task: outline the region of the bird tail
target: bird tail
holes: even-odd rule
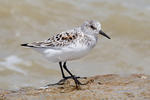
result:
[[[27,43],[23,44],[21,44],[21,46],[28,47],[35,47],[31,44]]]

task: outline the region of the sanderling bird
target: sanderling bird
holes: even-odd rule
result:
[[[100,34],[110,39],[110,37],[103,32],[101,28],[101,24],[97,21],[91,20],[90,21],[86,21],[79,27],[59,33],[51,37],[44,41],[29,43],[21,44],[21,46],[23,46],[30,47],[44,55],[49,61],[54,62],[58,62],[61,70],[62,76],[63,79],[61,80],[57,83],[55,83],[61,85],[63,80],[64,81],[70,78],[72,78],[74,81],[77,87],[82,84],[82,83],[77,79],[81,77],[77,77],[71,73],[68,69],[66,65],[66,62],[71,60],[78,59],[86,55],[96,44],[98,39],[98,35]],[[64,71],[64,69],[68,72],[70,76],[65,76]]]

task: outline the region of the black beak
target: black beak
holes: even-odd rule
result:
[[[108,39],[112,39],[110,37],[101,30],[100,29],[99,34],[100,34],[108,38]]]

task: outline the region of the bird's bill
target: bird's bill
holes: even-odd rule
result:
[[[99,34],[100,34],[108,38],[109,39],[111,39],[108,35],[101,30],[100,29]]]

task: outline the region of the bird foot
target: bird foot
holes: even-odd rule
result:
[[[76,85],[77,88],[79,85],[86,85],[88,83],[82,83],[78,80],[79,78],[82,79],[87,79],[87,77],[82,77],[76,76],[78,77],[75,76],[71,77],[73,76],[69,76],[65,77],[58,82],[53,84],[49,84],[45,86],[49,86],[60,85],[62,85],[69,79],[73,79],[75,81]]]

